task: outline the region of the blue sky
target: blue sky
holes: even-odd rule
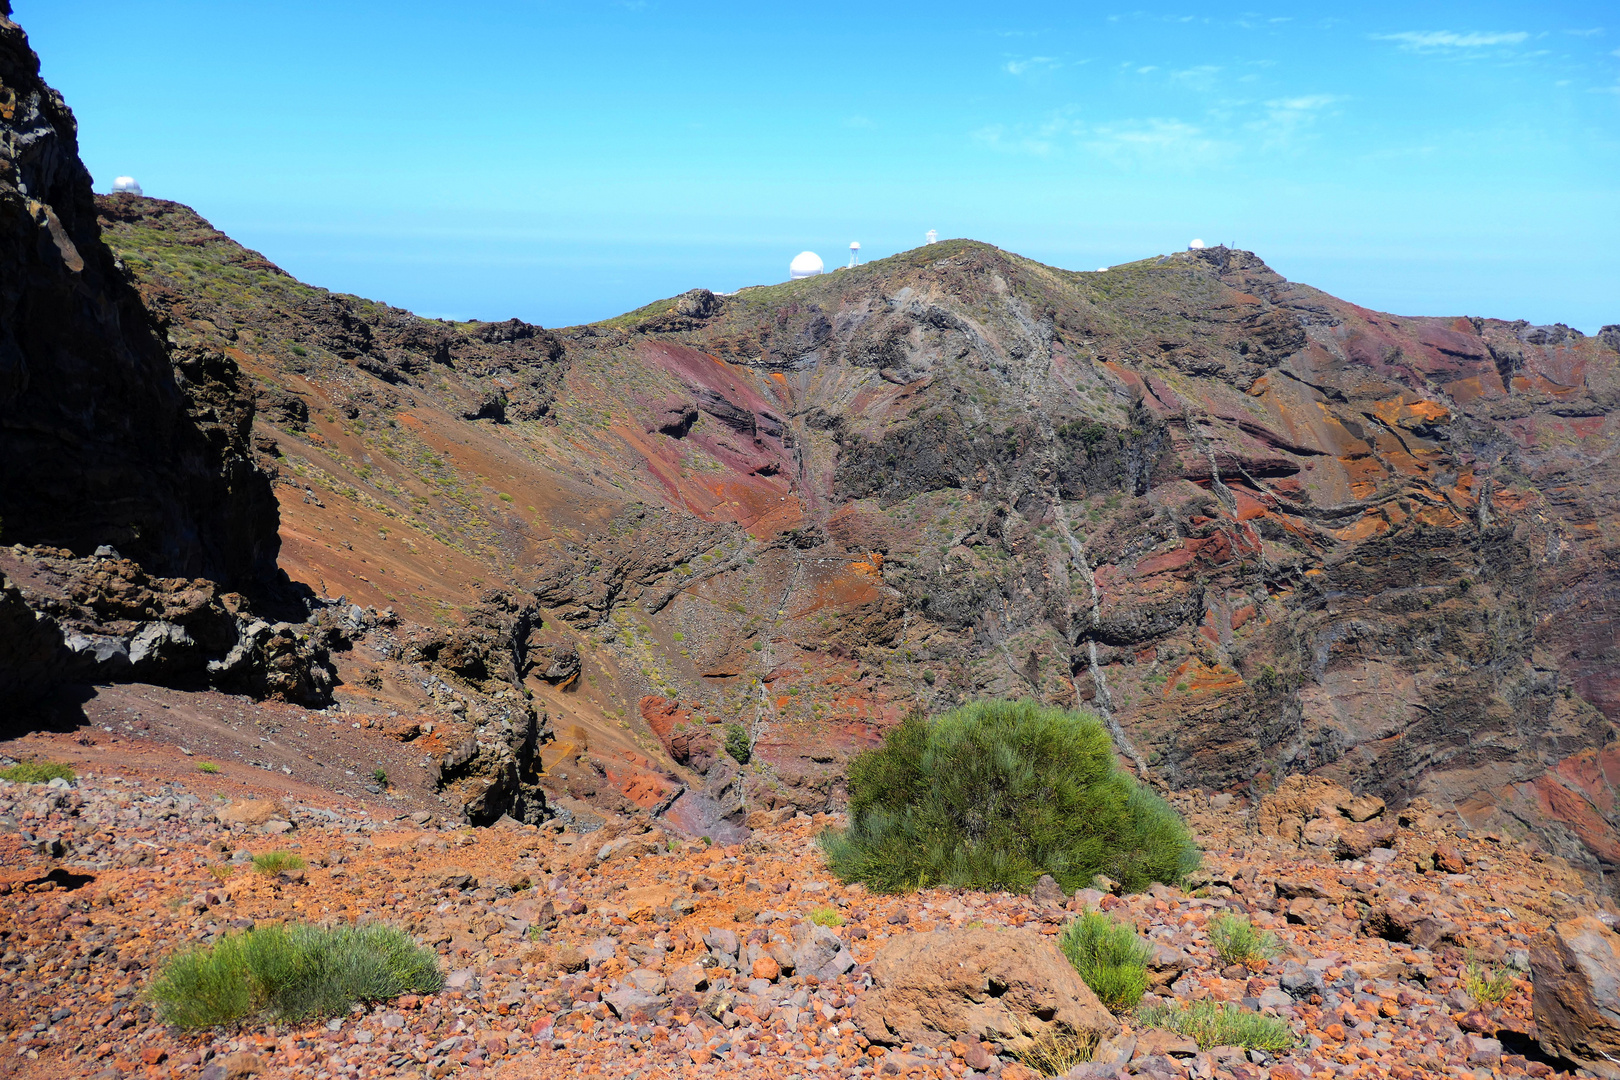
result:
[[[304,280],[439,316],[528,319],[553,327],[607,316],[697,285],[723,290],[784,279],[789,258],[806,247],[838,262],[857,238],[870,258],[918,245],[927,229],[982,240],[1065,268],[1088,269],[1180,248],[1192,237],[1253,249],[1284,274],[1368,306],[1408,314],[1467,314],[1568,323],[1590,333],[1620,316],[1620,9],[1609,3],[1285,5],[1235,14],[1225,6],[1134,7],[1077,3],[778,4],[633,2],[275,3],[15,0],[15,14],[79,118],[82,153],[101,191],[120,173],[136,175],[150,195],[181,200]]]

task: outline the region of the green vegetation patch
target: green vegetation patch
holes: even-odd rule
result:
[[[1176,1001],[1142,1008],[1136,1015],[1138,1021],[1145,1026],[1165,1028],[1197,1042],[1200,1048],[1206,1050],[1219,1046],[1235,1046],[1275,1052],[1288,1049],[1294,1045],[1297,1037],[1284,1020],[1241,1008],[1234,1004],[1206,999],[1187,1003]]]
[[[189,1028],[208,1027],[252,1019],[289,1022],[346,1014],[355,1003],[376,1003],[408,993],[435,993],[443,984],[436,953],[418,945],[404,932],[381,924],[325,926],[294,924],[257,928],[178,953],[167,961],[148,992],[166,1022]]]
[[[308,864],[299,856],[287,851],[278,850],[261,853],[253,856],[252,863],[254,871],[266,875],[279,873],[285,870],[302,869]]]
[[[824,833],[820,839],[834,872],[846,881],[860,881],[880,892],[898,892],[938,885],[1027,891],[1042,874],[1051,874],[1067,892],[1086,885],[1103,873],[1137,892],[1155,880],[1173,884],[1198,865],[1198,852],[1189,830],[1167,803],[1117,768],[1109,735],[1095,716],[1019,701],[987,701],[965,705],[931,720],[915,715],[889,731],[882,746],[855,757],[849,768],[850,827]]]
[[[739,764],[747,765],[751,759],[752,746],[748,730],[744,725],[737,723],[727,724],[724,746],[727,753]]]
[[[1280,953],[1283,948],[1273,933],[1256,929],[1247,916],[1223,913],[1213,917],[1207,926],[1212,947],[1225,965],[1239,964],[1253,968],[1263,967],[1266,961]]]
[[[1151,946],[1137,935],[1133,928],[1099,911],[1089,911],[1080,918],[1069,923],[1059,937],[1059,946],[1084,981],[1106,1008],[1117,1014],[1136,1007],[1149,985],[1147,966],[1152,954]]]
[[[1470,957],[1463,976],[1463,985],[1466,992],[1477,1001],[1489,1005],[1501,1004],[1509,997],[1515,988],[1513,978],[1510,973],[1494,969],[1487,969]]]
[[[21,783],[47,783],[54,779],[73,781],[76,774],[72,768],[64,764],[49,762],[24,762],[0,770],[0,779]]]

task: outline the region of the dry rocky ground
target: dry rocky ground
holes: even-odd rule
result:
[[[476,830],[374,802],[339,801],[310,789],[283,800],[238,800],[184,775],[138,777],[103,770],[47,785],[0,783],[0,1077],[160,1078],[441,1076],[774,1077],[849,1076],[1034,1077],[996,1044],[921,1033],[914,1045],[884,1031],[872,962],[884,947],[950,948],[979,927],[1013,932],[1027,949],[1092,903],[1131,923],[1155,945],[1154,997],[1235,1001],[1288,1020],[1300,1041],[1291,1053],[1208,1050],[1121,1018],[1122,1026],[1076,1074],[1265,1078],[1549,1075],[1567,1065],[1537,1050],[1526,967],[1533,937],[1557,921],[1596,910],[1578,875],[1560,860],[1502,834],[1469,833],[1420,804],[1399,814],[1297,780],[1256,809],[1224,796],[1187,795],[1179,802],[1206,847],[1205,865],[1184,891],[1157,886],[1147,894],[1008,895],[934,890],[884,897],[830,877],[814,836],[837,817],[755,813],[752,839],[729,848],[676,839],[646,820],[618,820],[587,834],[517,823]],[[158,963],[174,949],[233,930],[283,919],[390,921],[440,951],[449,980],[441,993],[387,1002],[332,1022],[189,1033],[163,1025],[142,996]],[[1220,911],[1245,911],[1284,947],[1261,971],[1221,966],[1209,944],[1208,921]],[[1468,958],[1516,975],[1508,999],[1496,1006],[1470,999],[1462,979]],[[249,857],[271,849],[298,852],[309,867],[272,876],[254,872]]]

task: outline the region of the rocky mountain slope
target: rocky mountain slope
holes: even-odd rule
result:
[[[1030,695],[1102,711],[1135,768],[1171,787],[1265,788],[1289,772],[1316,771],[1398,802],[1423,794],[1480,826],[1516,823],[1591,868],[1616,860],[1612,580],[1602,521],[1617,482],[1609,460],[1620,336],[1471,318],[1404,318],[1368,311],[1283,279],[1252,254],[1219,248],[1158,257],[1096,273],[1061,272],[975,242],[946,242],[831,275],[717,297],[701,289],[601,324],[552,332],[516,322],[447,324],[300,285],[178,205],[120,195],[100,201],[104,234],[179,342],[228,355],[254,380],[260,466],[275,474],[283,519],[283,564],[295,579],[422,627],[417,644],[361,645],[337,658],[346,692],[417,709],[431,704],[390,674],[393,660],[433,664],[464,686],[525,683],[558,732],[544,765],[554,792],[612,808],[664,808],[684,790],[708,791],[703,813],[738,818],[742,805],[836,805],[843,761],[903,713],[982,695]],[[722,751],[722,722],[746,725],[755,758],[741,771]]]
[[[1421,795],[1476,826],[1521,829],[1592,871],[1620,862],[1609,509],[1619,485],[1611,460],[1620,336],[1478,318],[1408,318],[1369,311],[1283,279],[1253,254],[1218,247],[1072,274],[970,241],[949,241],[825,276],[718,296],[699,289],[596,325],[549,331],[521,322],[447,323],[300,283],[177,204],[120,194],[95,201],[72,149],[72,121],[9,22],[11,232],[1,533],[7,554],[8,679],[134,679],[328,701],[381,729],[459,733],[421,767],[440,776],[480,776],[462,802],[470,815],[657,812],[697,835],[739,830],[750,807],[836,807],[845,761],[903,714],[983,695],[1025,695],[1097,709],[1135,770],[1163,786],[1266,791],[1287,773],[1317,772],[1399,804]],[[280,617],[253,617],[271,556],[304,598]],[[40,327],[72,324],[50,350]]]
[[[1190,892],[1163,887],[1125,898],[1093,890],[1025,896],[935,890],[885,897],[829,877],[813,837],[833,817],[757,812],[746,844],[713,847],[668,833],[644,819],[589,832],[528,825],[471,831],[423,810],[406,818],[300,794],[233,802],[216,778],[139,768],[42,785],[0,783],[0,987],[0,1077],[312,1078],[346,1076],[908,1077],[1035,1080],[1040,1074],[1017,1061],[1030,1032],[1065,1016],[1108,1037],[1068,1078],[1261,1079],[1572,1076],[1571,1052],[1594,1059],[1618,1026],[1559,1027],[1559,1017],[1593,1006],[1576,981],[1553,988],[1562,952],[1618,963],[1614,933],[1569,865],[1494,832],[1461,837],[1428,806],[1398,816],[1319,784],[1249,808],[1227,796],[1176,796],[1210,857]],[[397,999],[334,1020],[188,1032],[162,1023],[142,995],[150,970],[175,948],[284,919],[388,920],[438,951],[449,981],[441,993]],[[1231,1002],[1287,1023],[1294,1045],[1272,1051],[1206,1044],[1103,1011],[1052,945],[1061,927],[1087,906],[1101,907],[1152,943],[1152,1000]],[[1282,953],[1249,966],[1222,962],[1212,942],[1212,920],[1239,912],[1276,937]],[[307,866],[255,873],[252,857],[277,849]],[[1500,977],[1490,997],[1472,997],[1469,964]],[[1006,992],[974,995],[975,957]],[[1019,1027],[990,1032],[1003,1010]]]

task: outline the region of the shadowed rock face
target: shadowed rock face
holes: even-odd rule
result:
[[[239,589],[274,575],[277,550],[276,506],[265,478],[252,465],[247,444],[253,406],[234,364],[216,350],[168,348],[162,321],[149,315],[101,239],[89,176],[77,155],[75,121],[58,94],[40,82],[37,59],[16,23],[0,21],[0,350],[0,542],[58,546],[86,556],[105,543],[159,574],[208,577]]]
[[[253,463],[249,442],[254,402],[236,364],[216,348],[185,345],[168,336],[166,319],[146,307],[101,237],[90,178],[77,155],[75,121],[59,96],[40,80],[38,58],[0,3],[0,542],[11,546],[0,569],[0,698],[25,702],[64,679],[194,681],[307,701],[321,701],[330,680],[322,669],[321,648],[280,620],[304,618],[298,594],[278,571],[277,505],[267,478]]]

